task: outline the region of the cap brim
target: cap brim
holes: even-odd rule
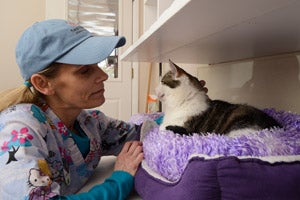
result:
[[[123,46],[126,42],[126,41],[125,37],[113,36],[93,36],[88,38],[78,45],[73,48],[61,57],[56,60],[55,61],[55,62],[68,64],[83,65],[99,63],[105,59],[111,54],[114,49]]]

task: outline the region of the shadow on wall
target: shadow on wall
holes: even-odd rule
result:
[[[278,110],[292,111],[293,112],[300,113],[300,99],[299,62],[297,56],[293,55],[286,56],[281,56],[269,58],[259,59],[249,62],[245,62],[217,65],[206,68],[200,68],[198,71],[198,77],[207,81],[207,86],[209,89],[208,95],[213,99],[221,99],[232,102],[239,103],[246,103],[261,108],[275,108]]]

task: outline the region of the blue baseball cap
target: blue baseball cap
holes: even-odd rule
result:
[[[119,36],[96,36],[81,26],[75,24],[65,20],[59,19],[51,19],[36,23],[24,31],[17,44],[16,49],[16,60],[21,72],[21,74],[24,80],[29,80],[32,75],[41,71],[48,67],[53,62],[78,65],[85,65],[99,63],[108,57],[115,48],[123,46],[126,42],[126,38]]]

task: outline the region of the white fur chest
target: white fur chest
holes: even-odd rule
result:
[[[178,102],[168,103],[169,106],[165,108],[165,114],[163,122],[160,126],[160,130],[165,130],[167,126],[171,125],[182,126],[183,126],[186,121],[191,117],[200,114],[207,109],[208,109],[207,99],[206,95],[197,94],[187,101],[184,101],[180,103]]]

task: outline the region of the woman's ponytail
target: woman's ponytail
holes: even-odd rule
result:
[[[25,84],[21,86],[20,87],[8,90],[5,91],[0,93],[0,112],[9,107],[20,103],[37,103],[37,95],[30,89],[30,85],[26,84]]]
[[[25,81],[23,85],[17,88],[8,90],[5,91],[0,93],[0,112],[9,107],[20,103],[30,103],[38,105],[40,105],[41,101],[41,99],[45,96],[39,92],[31,85],[30,81]],[[62,64],[58,63],[52,63],[50,66],[40,72],[37,73],[48,78],[53,78],[58,74],[59,66]]]

